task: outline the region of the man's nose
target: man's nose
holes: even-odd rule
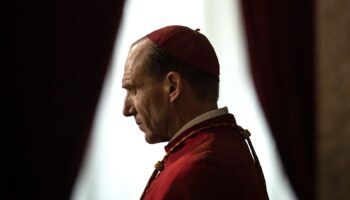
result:
[[[134,106],[131,102],[126,99],[124,103],[123,114],[123,115],[127,117],[132,116],[136,114],[136,110]]]

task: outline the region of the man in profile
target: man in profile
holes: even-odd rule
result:
[[[249,138],[249,132],[239,127],[236,123],[233,115],[229,113],[226,107],[218,109],[217,102],[219,94],[219,63],[215,51],[206,37],[197,30],[193,30],[187,27],[174,25],[158,29],[136,41],[131,47],[126,61],[122,83],[122,87],[127,90],[123,112],[124,116],[133,116],[140,129],[144,132],[146,141],[151,144],[162,142],[169,142],[165,147],[166,154],[163,159],[156,164],[156,168],[147,185],[140,199],[149,200],[182,200],[189,199],[193,200],[236,199],[268,199],[264,178],[259,162],[252,148],[252,155],[245,140]],[[249,140],[250,149],[252,147]]]

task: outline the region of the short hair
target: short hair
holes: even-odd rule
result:
[[[147,63],[145,67],[145,71],[148,75],[152,76],[159,81],[163,80],[165,76],[168,72],[174,71],[179,73],[182,77],[188,81],[190,86],[194,93],[197,98],[202,101],[217,102],[219,95],[219,82],[220,80],[218,75],[213,74],[199,70],[182,62],[175,58],[171,55],[160,48],[156,44],[152,43],[148,47],[148,58]]]

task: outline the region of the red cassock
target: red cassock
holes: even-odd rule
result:
[[[268,199],[264,178],[262,172],[254,160],[245,139],[237,125],[232,114],[225,114],[200,123],[186,130],[166,146],[164,150],[168,151],[182,139],[192,132],[197,130],[201,130],[185,140],[170,153],[164,163],[164,169],[158,173],[156,177],[150,182],[148,187],[145,189],[144,200],[223,200],[228,199],[253,200]],[[227,123],[233,125],[228,127]]]

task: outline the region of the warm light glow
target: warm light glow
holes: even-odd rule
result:
[[[228,106],[230,112],[234,114],[239,125],[250,130],[252,134],[251,140],[260,159],[265,175],[271,200],[287,200],[295,198],[281,169],[279,159],[275,151],[275,145],[271,137],[256,97],[249,73],[245,44],[239,10],[238,1],[226,0],[178,0],[174,1],[166,0],[128,0],[126,5],[115,48],[110,70],[106,78],[103,91],[95,118],[94,127],[88,151],[72,196],[72,200],[133,200],[139,198],[153,169],[155,162],[163,157],[165,143],[154,145],[147,144],[144,140],[143,134],[136,125],[133,118],[125,118],[122,114],[124,92],[121,88],[121,80],[125,60],[131,43],[153,30],[164,26],[174,24],[185,25],[194,28],[200,28],[201,32],[209,38],[217,52],[221,67],[221,82],[219,106]]]

